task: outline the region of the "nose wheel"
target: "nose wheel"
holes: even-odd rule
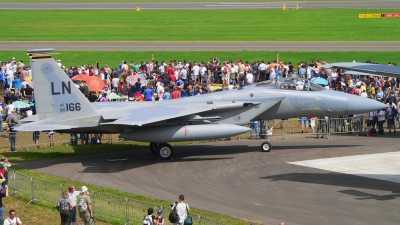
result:
[[[261,151],[264,152],[270,152],[272,148],[272,146],[270,142],[266,141],[265,143],[264,141],[261,145]]]

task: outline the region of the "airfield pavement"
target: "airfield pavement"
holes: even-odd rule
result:
[[[290,225],[382,224],[398,224],[400,220],[398,209],[398,199],[400,195],[400,174],[398,144],[400,134],[387,134],[383,136],[371,137],[357,137],[353,135],[334,135],[332,140],[316,139],[314,135],[306,134],[297,134],[289,136],[287,141],[279,140],[281,136],[272,136],[273,150],[269,153],[260,152],[260,140],[245,140],[241,142],[236,140],[199,143],[176,147],[175,161],[169,162],[157,162],[148,150],[140,150],[35,162],[20,163],[20,166],[40,172],[88,183],[89,188],[93,184],[172,201],[176,201],[178,194],[185,194],[187,202],[190,206],[213,212],[260,222],[264,224],[278,224],[281,220]],[[123,161],[107,161],[107,159],[127,159]]]

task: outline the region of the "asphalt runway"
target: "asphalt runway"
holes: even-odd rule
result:
[[[398,145],[399,135],[373,137],[333,136],[332,140],[315,139],[314,135],[288,135],[288,141],[276,140],[281,136],[271,138],[274,150],[269,153],[259,152],[260,141],[245,140],[241,143],[236,140],[194,144],[176,147],[176,161],[158,163],[151,155],[148,150],[144,150],[51,160],[46,161],[21,163],[21,166],[40,172],[88,183],[89,188],[93,184],[149,196],[155,198],[175,201],[179,194],[185,194],[187,202],[190,206],[235,217],[258,221],[264,224],[278,224],[281,220],[291,225],[315,225],[324,224],[328,225],[347,224],[399,224],[398,202],[400,195],[400,183],[388,181],[387,177],[397,177],[391,181],[399,181],[399,166],[395,171],[389,168],[396,160],[385,157],[375,157],[374,166],[384,172],[374,173],[372,169],[363,169],[364,173],[372,173],[375,179],[358,174],[362,165],[371,167],[371,161],[362,161],[367,154],[384,153],[399,155]],[[325,168],[318,168],[327,157],[325,165],[332,164],[336,157],[357,157],[357,169],[353,173],[354,158],[344,160],[339,165],[347,171],[335,172]],[[126,158],[126,161],[106,161],[115,158]],[[343,162],[348,162],[345,166]]]
[[[241,51],[245,50],[250,51],[302,51],[309,52],[332,51],[378,51],[382,52],[387,51],[400,51],[400,41],[396,42],[78,42],[51,42],[49,41],[35,42],[26,41],[20,42],[11,41],[13,42],[0,41],[0,49],[5,50],[22,50],[46,48],[53,48],[60,51],[133,51]]]
[[[240,9],[281,9],[283,3],[285,3],[287,9],[292,9],[296,8],[296,4],[298,4],[299,9],[338,8],[353,8],[376,9],[399,9],[400,5],[397,0],[380,0],[376,1],[316,1],[296,2],[142,2],[120,3],[0,3],[0,10],[107,10],[111,9],[116,10],[132,10],[139,7],[143,10],[203,10]]]

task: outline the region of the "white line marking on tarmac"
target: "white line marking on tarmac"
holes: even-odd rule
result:
[[[359,176],[376,179],[400,183],[400,166],[398,162],[400,161],[400,152],[389,152],[387,153],[381,153],[365,155],[351,156],[321,159],[301,161],[293,162],[288,162],[291,164],[314,168],[335,172],[342,173]]]

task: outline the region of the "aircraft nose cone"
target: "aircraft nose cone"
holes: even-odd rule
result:
[[[375,100],[358,96],[353,95],[349,95],[347,96],[348,102],[348,109],[347,114],[354,114],[365,113],[382,109],[387,107],[386,105],[382,103]]]

